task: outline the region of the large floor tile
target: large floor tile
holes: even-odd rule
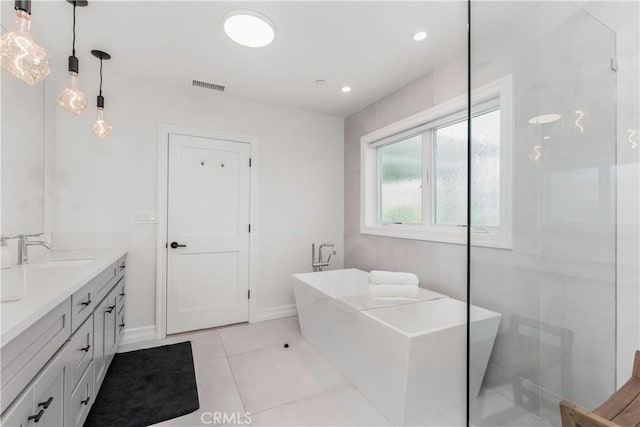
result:
[[[209,330],[211,331],[200,332],[189,335],[189,338],[192,342],[193,359],[196,362],[218,358],[226,356],[224,349],[217,330]]]
[[[285,343],[292,343],[303,339],[296,316],[296,318],[287,318],[255,323],[238,325],[219,329],[218,331],[223,343],[227,355],[234,355],[267,348],[277,346],[281,346]]]
[[[299,400],[279,407],[251,415],[253,426],[360,426],[391,425],[388,420],[352,386],[344,386],[323,393]]]
[[[205,411],[231,414],[238,413],[244,414],[244,407],[228,362],[226,358],[220,358],[196,363],[196,379],[198,384],[198,388],[200,403],[200,410]]]
[[[331,365],[304,340],[291,344],[289,348],[275,347],[229,357],[229,362],[246,410],[253,413],[278,406],[334,388],[345,383],[344,379],[335,368]]]

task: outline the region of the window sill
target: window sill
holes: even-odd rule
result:
[[[413,226],[391,225],[383,226],[361,226],[360,230],[360,234],[384,237],[408,239],[462,245],[467,245],[467,240],[466,227],[450,227],[448,231],[429,230]],[[501,249],[512,249],[510,238],[501,235],[476,232],[472,231],[471,240],[473,246]]]

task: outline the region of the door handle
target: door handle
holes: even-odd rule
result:
[[[170,244],[171,248],[175,249],[181,247],[185,247],[188,245],[183,244],[179,244],[179,243],[174,241]]]

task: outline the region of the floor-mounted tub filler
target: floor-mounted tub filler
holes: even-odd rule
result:
[[[415,298],[372,299],[368,297],[368,273],[357,269],[347,269],[293,275],[293,286],[302,333],[308,341],[342,372],[345,377],[355,386],[396,425],[423,425],[428,426],[463,425],[465,417],[466,373],[466,303],[422,288]],[[474,399],[478,394],[499,326],[501,314],[472,305],[471,315],[472,345],[470,380],[470,394]]]

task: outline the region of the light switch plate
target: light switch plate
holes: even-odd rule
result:
[[[131,224],[153,224],[157,223],[156,215],[154,211],[133,210],[131,213]]]

